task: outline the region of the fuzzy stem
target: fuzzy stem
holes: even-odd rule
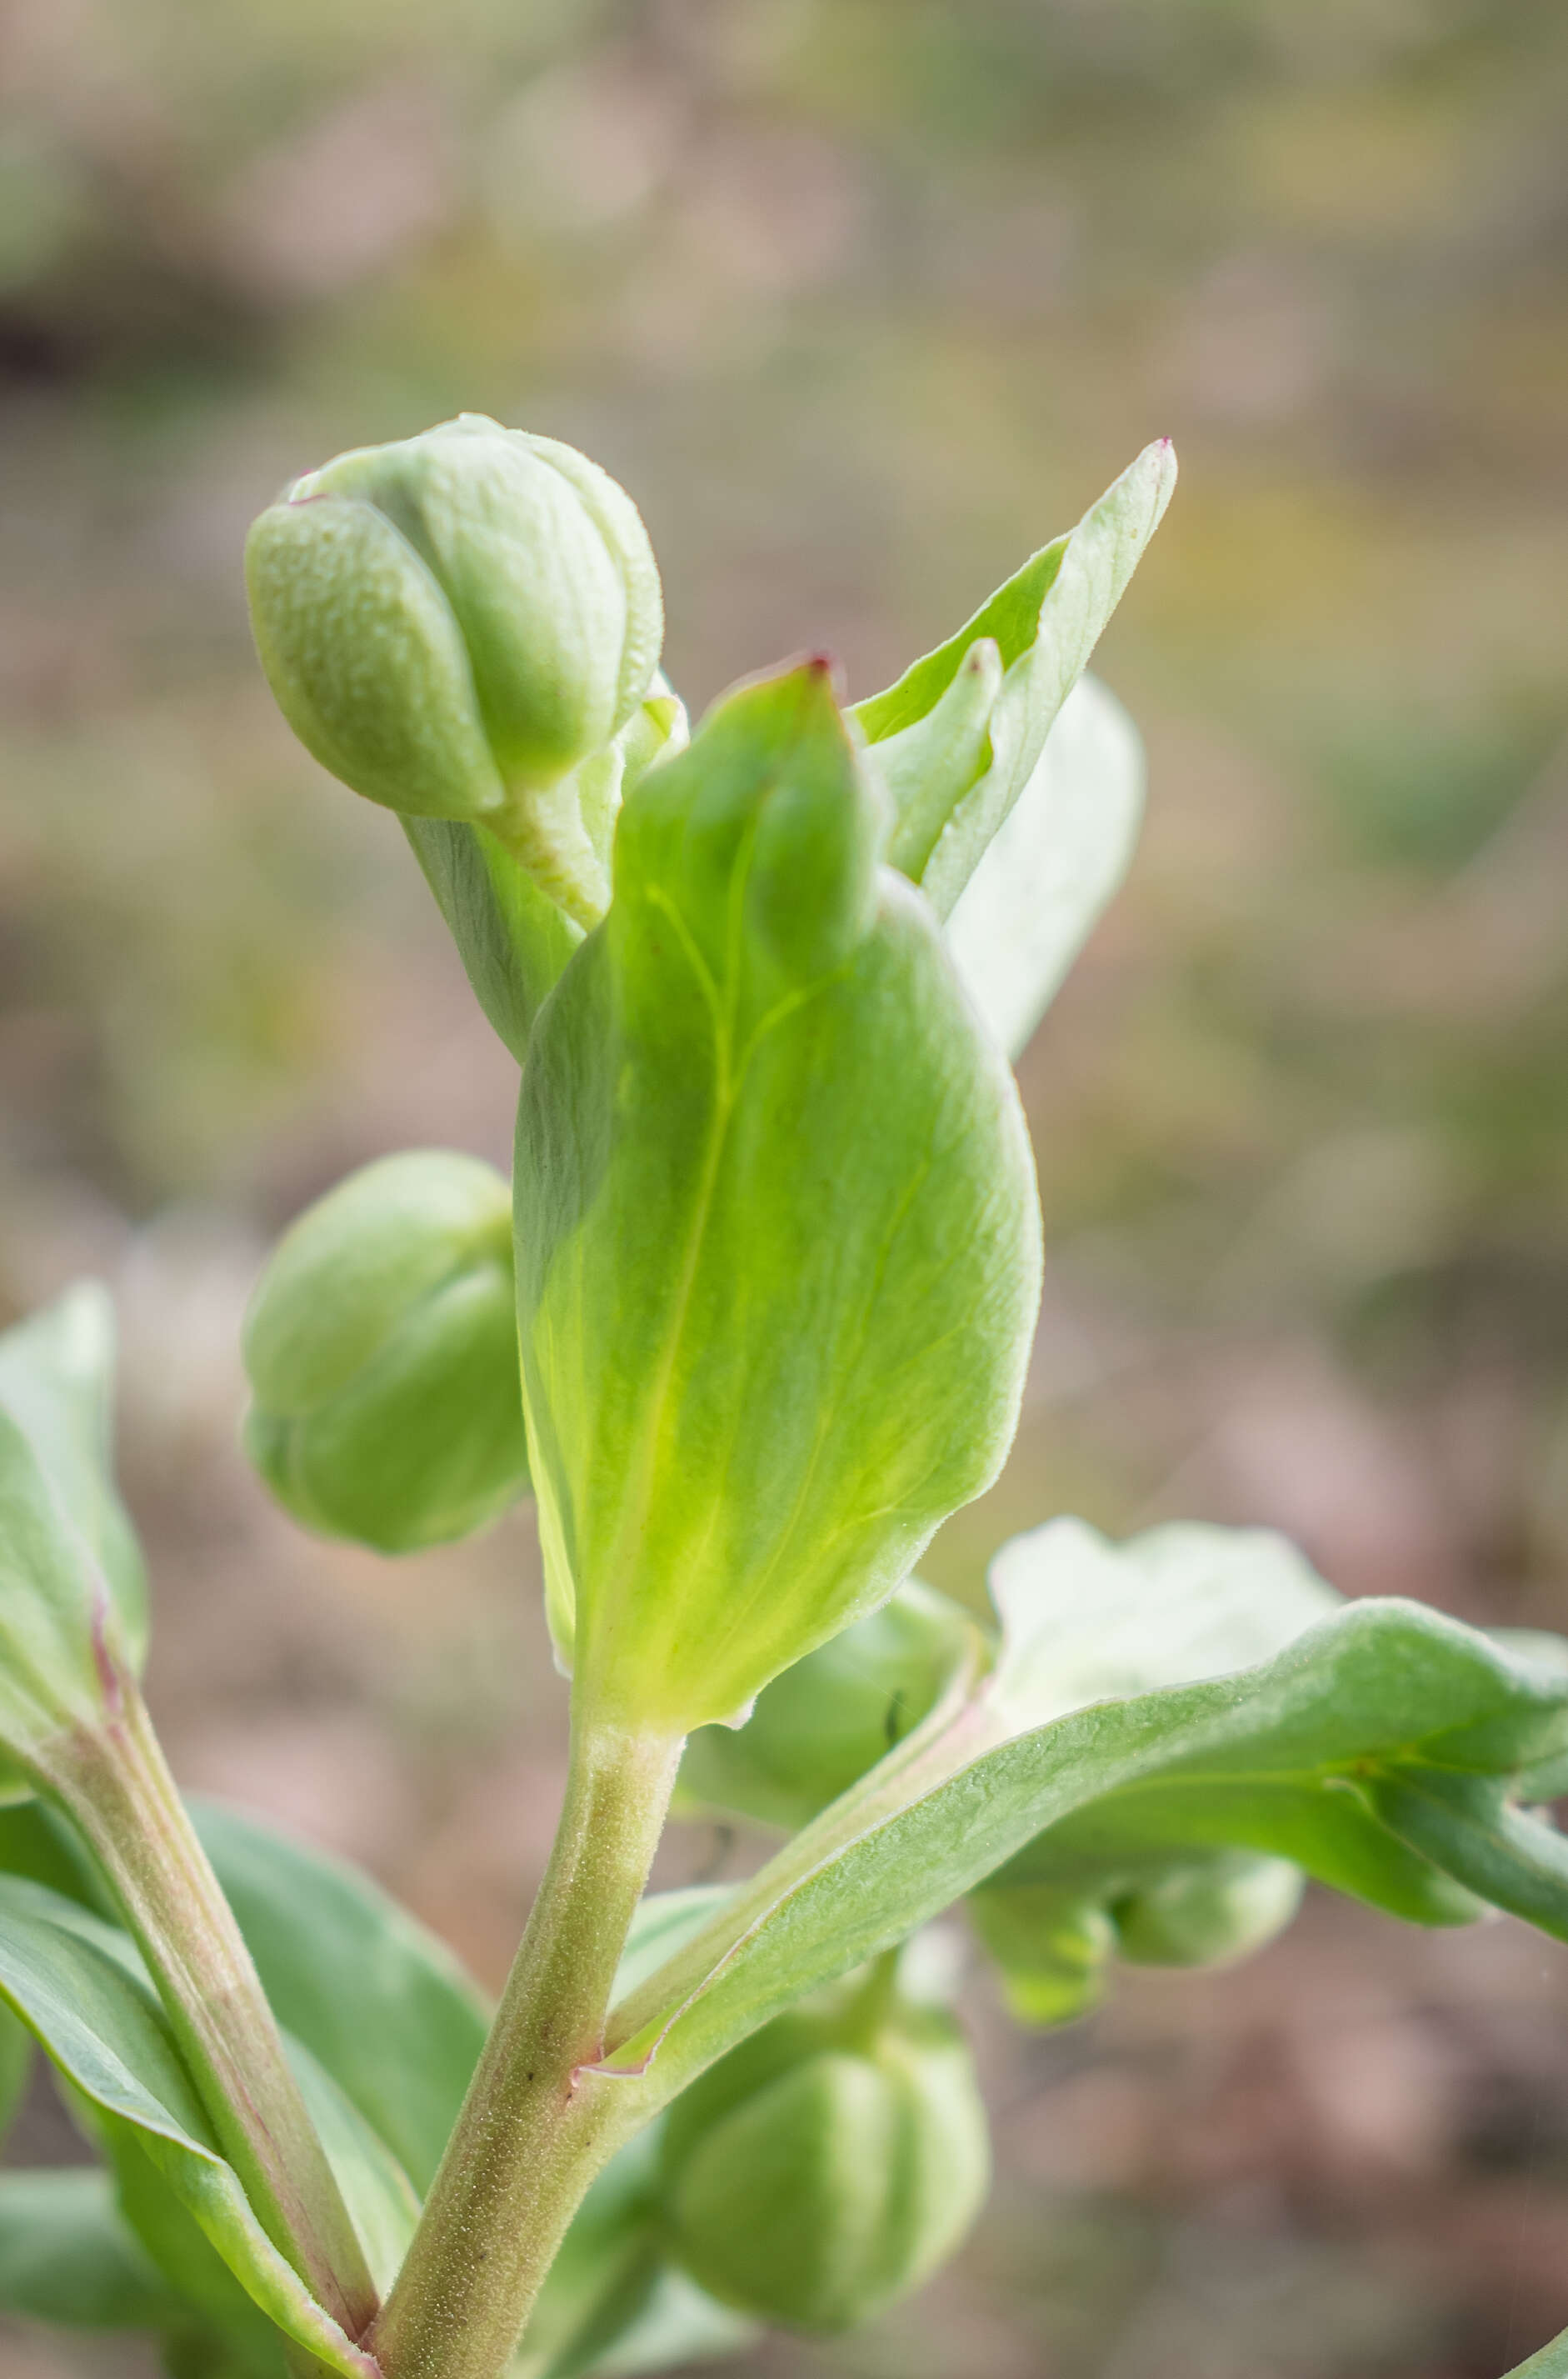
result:
[[[598,2061],[615,1974],[663,1825],[681,1747],[681,1739],[574,1727],[567,1789],[556,1842],[496,2020],[398,2279],[368,2341],[387,2379],[501,2379],[565,2231],[590,2180],[621,2138],[625,2086],[587,2071]]]
[[[106,1725],[54,1742],[36,1760],[37,1781],[79,1828],[107,1876],[151,1971],[213,2131],[270,2240],[350,2338],[359,2340],[377,2310],[376,2293],[357,2236],[296,2083],[249,1952],[167,1768],[139,1690],[123,1674],[115,1678],[115,1713]]]

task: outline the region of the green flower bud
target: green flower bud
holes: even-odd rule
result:
[[[598,467],[561,443],[467,414],[411,440],[349,452],[296,482],[254,525],[247,546],[247,573],[258,652],[280,708],[311,753],[354,790],[404,815],[464,820],[491,827],[553,899],[586,928],[609,903],[608,851],[593,833],[571,774],[628,723],[648,692],[661,648],[662,608],[657,567],[640,516],[625,493]]]
[[[865,2320],[929,2276],[963,2237],[983,2203],[990,2173],[986,2121],[964,2038],[945,2011],[917,2004],[899,1992],[891,1958],[858,1987],[777,2019],[703,2075],[671,2109],[661,2156],[664,2202],[674,2255],[712,2296],[749,2314],[810,2331],[836,2331]]]
[[[247,1452],[278,1499],[308,1528],[396,1553],[453,1540],[487,1525],[528,1489],[513,1301],[511,1197],[504,1178],[476,1158],[424,1150],[384,1158],[356,1172],[308,1211],[282,1238],[254,1294],[244,1328],[244,1359],[255,1399],[243,1424]]]
[[[1050,2028],[1071,2023],[1092,2011],[1103,1997],[1116,1946],[1116,1931],[1110,1915],[1092,1898],[1053,1885],[990,1885],[970,1895],[967,1905],[974,1928],[997,1967],[1007,2009],[1017,2022],[1029,2027]]]
[[[1167,1966],[1200,1966],[1235,1962],[1263,1947],[1292,1921],[1299,1907],[1307,1880],[1302,1870],[1287,1860],[1236,1852],[1177,1867],[1111,1903],[1120,1955],[1133,1963]]]
[[[885,1607],[858,1622],[782,1673],[760,1694],[748,1722],[737,1730],[718,1724],[699,1729],[690,1739],[680,1773],[679,1805],[687,1810],[731,1813],[796,1831],[853,1783],[926,1716],[978,1637],[965,1611],[918,1580],[910,1580]]]
[[[1042,2028],[1067,2023],[1091,2011],[1103,1997],[1115,1958],[1151,1966],[1202,1966],[1230,1962],[1260,1949],[1294,1918],[1306,1883],[1302,1871],[1290,1861],[1240,1852],[1221,1852],[1088,1882],[992,1882],[971,1895],[967,1905],[976,1930],[998,1967],[1007,2007],[1019,2022]]]

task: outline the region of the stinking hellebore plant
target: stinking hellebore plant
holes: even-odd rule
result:
[[[558,1838],[501,2004],[492,2013],[439,1946],[363,1878],[233,1812],[181,1800],[138,1687],[147,1627],[141,1563],[108,1467],[113,1317],[91,1284],[0,1338],[0,2097],[13,2107],[38,2044],[99,2161],[0,2176],[0,2311],[159,2340],[171,2379],[578,2379],[733,2351],[762,2323],[839,2330],[917,2287],[964,2235],[987,2185],[986,2121],[951,1999],[951,1936],[931,1922],[961,1902],[1020,2023],[1054,2025],[1091,2008],[1122,1960],[1198,1967],[1245,1954],[1289,1923],[1308,1878],[1426,1926],[1505,1910],[1568,1940],[1568,1853],[1541,1808],[1568,1787],[1568,1644],[1480,1633],[1405,1600],[1345,1601],[1275,1535],[1173,1524],[1119,1545],[1055,1517],[997,1552],[985,1625],[916,1578],[933,1531],[996,1477],[1014,1429],[1040,1289],[1040,1232],[1031,1153],[1010,1068],[1129,857],[1142,797],[1137,738],[1084,666],[1168,500],[1176,466],[1161,443],[897,685],[845,710],[825,660],[793,662],[721,696],[694,731],[658,670],[662,602],[647,537],[627,496],[571,449],[469,416],[405,442],[348,453],[296,483],[253,527],[247,564],[260,659],[286,718],[329,770],[400,816],[486,1013],[521,1069],[513,1182],[465,1154],[421,1150],[368,1165],[293,1225],[260,1279],[246,1325],[247,1447],[268,1487],[305,1526],[393,1553],[462,1538],[533,1492],[555,1647],[571,1682],[571,1758]],[[739,1886],[645,1893],[669,1809],[771,1828],[783,1843]],[[1568,2373],[1562,2340],[1524,2368]]]

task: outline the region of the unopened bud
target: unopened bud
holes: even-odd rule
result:
[[[1120,1954],[1134,1963],[1172,1966],[1203,1966],[1237,1961],[1266,1945],[1293,1920],[1300,1905],[1306,1881],[1302,1869],[1287,1860],[1243,1853],[1224,1854],[1174,1869],[1116,1901],[1112,1907]]]
[[[780,2016],[704,2075],[672,2108],[663,2151],[665,2202],[676,2254],[696,2280],[720,2301],[755,2316],[806,2330],[836,2331],[867,2319],[928,2277],[963,2237],[983,2199],[990,2171],[986,2121],[964,2038],[945,2011],[915,2003],[898,1990],[889,1959],[862,1987],[838,1992],[826,2005]]]
[[[454,1153],[424,1150],[381,1159],[352,1176],[307,1212],[283,1237],[257,1288],[245,1323],[244,1354],[254,1399],[244,1426],[247,1451],[273,1493],[307,1527],[395,1553],[455,1540],[485,1526],[526,1491],[528,1481],[513,1302],[511,1201],[507,1182],[487,1164]]]
[[[607,863],[569,779],[633,718],[652,682],[663,633],[657,569],[639,513],[618,484],[571,447],[468,414],[408,441],[349,452],[296,482],[252,526],[246,569],[259,654],[283,713],[314,756],[356,791],[401,813],[488,825],[580,924],[594,924],[609,901]]]

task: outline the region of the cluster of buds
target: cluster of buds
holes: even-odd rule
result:
[[[904,1980],[924,1946],[918,1940],[818,2001],[776,2019],[699,2079],[673,2107],[663,2141],[661,2191],[673,2255],[713,2296],[745,2313],[808,2331],[835,2332],[868,2319],[928,2277],[963,2239],[984,2198],[991,2170],[987,2124],[966,2042],[947,2011]]]

